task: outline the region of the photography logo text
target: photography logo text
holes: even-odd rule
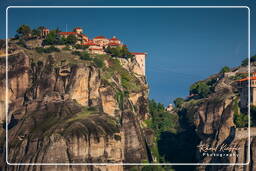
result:
[[[240,149],[239,145],[231,145],[223,144],[211,147],[210,145],[206,144],[201,144],[197,146],[197,147],[199,151],[202,155],[203,156],[226,157],[236,157],[238,156],[238,152],[241,148]]]

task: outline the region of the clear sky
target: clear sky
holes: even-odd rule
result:
[[[194,82],[207,77],[212,74],[217,73],[225,65],[232,67],[239,65],[242,60],[247,57],[248,51],[248,31],[247,22],[248,12],[247,8],[237,9],[169,9],[161,9],[156,9],[9,9],[9,37],[13,36],[18,26],[22,24],[27,24],[34,28],[42,25],[52,29],[59,28],[64,31],[66,30],[66,23],[69,31],[78,26],[83,28],[85,33],[91,38],[99,35],[103,35],[110,38],[114,35],[121,39],[128,47],[133,52],[148,52],[148,56],[146,64],[147,78],[150,88],[150,97],[166,105],[177,97],[187,97],[189,86]],[[2,12],[0,16],[1,21],[5,21],[4,7],[11,5],[234,5],[248,5],[251,9],[251,28],[252,32],[251,39],[251,55],[256,54],[255,41],[256,17],[254,13],[256,12],[255,5],[246,1],[227,1],[223,0],[222,2],[210,0],[206,3],[202,1],[181,1],[168,1],[170,2],[162,1],[122,1],[122,3],[117,1],[59,1],[48,0],[32,2],[34,1],[23,0],[22,3],[17,1],[5,1],[1,5]],[[1,23],[0,30],[0,38],[5,38],[5,25]]]

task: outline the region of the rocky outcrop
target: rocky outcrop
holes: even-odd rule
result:
[[[128,90],[122,85],[121,78],[118,72],[106,80],[102,78],[102,73],[107,68],[99,68],[90,61],[83,61],[79,63],[67,63],[59,65],[57,60],[54,54],[50,54],[43,60],[39,60],[27,53],[28,50],[20,48],[20,53],[9,56],[9,60],[8,75],[9,75],[8,86],[9,107],[8,114],[9,123],[8,150],[8,162],[13,163],[116,163],[127,162],[125,163],[141,162],[147,160],[148,156],[145,145],[145,140],[144,133],[140,125],[141,121],[148,115],[147,106],[147,90],[144,78],[135,78],[141,83],[143,88],[137,92]],[[32,170],[36,169],[45,170],[62,170],[66,168],[73,170],[123,170],[122,166],[88,166],[84,167],[80,166],[16,166],[7,168],[11,170]],[[3,106],[5,102],[4,88],[5,80],[5,60],[1,58],[1,73],[0,105]],[[5,110],[1,109],[0,117],[2,122],[5,120]],[[9,167],[1,161],[2,169]],[[4,158],[6,151],[3,150],[2,155]],[[0,143],[3,148],[1,149],[5,149],[4,143]]]
[[[200,142],[197,147],[197,162],[202,163],[234,163],[238,165],[224,166],[220,165],[198,166],[197,170],[201,171],[224,170],[226,171],[255,170],[255,133],[252,133],[248,142],[248,136],[247,129],[241,128],[236,128],[234,121],[235,106],[239,98],[237,92],[234,80],[230,79],[230,76],[224,76],[220,74],[214,76],[217,81],[216,85],[214,85],[214,91],[206,98],[188,100],[183,106],[186,112],[186,117],[189,123],[194,127]],[[239,165],[248,162],[251,160],[250,164],[246,165]],[[248,158],[249,152],[252,157]],[[250,151],[247,146],[251,146]],[[228,154],[231,156],[224,156]],[[252,131],[255,131],[253,127]]]

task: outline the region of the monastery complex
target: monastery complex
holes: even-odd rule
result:
[[[77,39],[77,44],[84,45],[88,46],[88,50],[87,48],[88,53],[93,54],[105,54],[107,53],[103,50],[109,47],[113,48],[117,47],[121,47],[126,46],[126,45],[122,43],[119,39],[114,36],[113,37],[109,39],[103,36],[99,36],[92,38],[94,39],[89,39],[89,37],[83,33],[83,29],[79,27],[75,27],[72,32],[61,32],[57,33],[62,37],[63,37],[67,38],[70,35],[74,35]],[[139,65],[140,66],[142,75],[145,75],[145,59],[147,55],[147,53],[142,52],[133,52],[130,54],[134,55],[135,59]],[[45,27],[42,31],[42,35],[43,37],[47,36],[50,32],[50,30],[46,28]]]

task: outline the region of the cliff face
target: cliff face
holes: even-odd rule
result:
[[[218,74],[204,81],[208,81],[212,79],[216,80],[216,82],[213,86],[213,90],[208,97],[199,99],[192,99],[184,103],[184,107],[186,111],[186,117],[190,124],[194,127],[200,141],[197,148],[197,160],[201,163],[248,163],[248,153],[252,154],[250,158],[251,161],[249,165],[239,166],[220,166],[216,165],[210,166],[198,166],[197,170],[203,171],[220,170],[227,171],[254,170],[256,169],[255,160],[255,148],[256,132],[255,128],[251,128],[251,135],[249,144],[248,142],[248,130],[245,125],[244,128],[238,128],[234,121],[235,119],[235,112],[241,112],[237,108],[239,101],[239,96],[235,80],[231,77],[224,74]],[[221,150],[225,147],[235,148],[234,150],[228,151],[230,149]],[[232,156],[224,157],[219,154],[223,155],[228,154],[235,154]],[[205,147],[212,148],[217,148],[213,151],[205,148]],[[236,69],[232,75],[239,72],[239,69]],[[248,150],[248,145],[252,146],[249,152]],[[214,153],[220,156],[210,156]]]
[[[32,50],[21,49],[15,45],[11,45],[15,50],[9,55],[8,80],[8,102],[9,106],[8,111],[9,128],[8,147],[8,162],[13,163],[118,163],[122,162],[131,163],[135,162],[138,163],[148,159],[144,134],[140,124],[148,115],[147,105],[148,91],[144,77],[137,77],[120,65],[117,59],[104,56],[105,67],[99,67],[91,61],[70,61],[74,56],[70,55],[68,59],[58,59],[63,57],[62,52],[45,55],[39,59],[37,58],[38,54]],[[63,170],[64,168],[74,170],[86,170],[90,169],[101,170],[124,170],[121,166],[94,167],[88,166],[71,166],[67,167],[45,166],[19,166],[8,168],[12,170],[32,170],[36,169],[45,170]],[[5,121],[5,58],[1,58],[1,73],[0,101],[1,109],[0,114],[1,122]],[[1,141],[2,153],[3,159],[5,155],[5,147],[3,141]],[[2,160],[3,169],[7,167]]]

